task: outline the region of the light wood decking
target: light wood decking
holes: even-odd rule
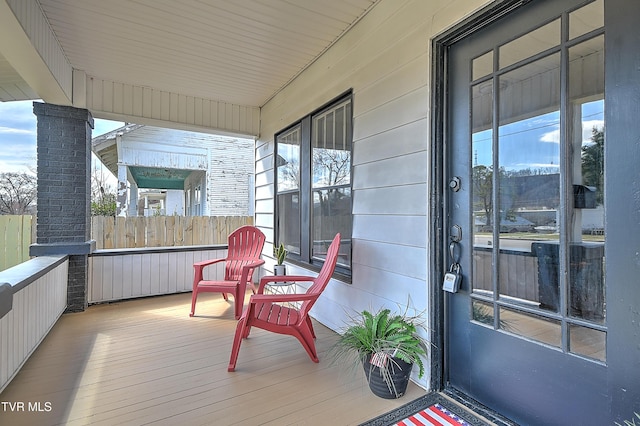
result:
[[[425,394],[424,390],[411,382],[405,396],[397,400],[385,400],[374,396],[368,388],[361,367],[355,369],[334,364],[327,353],[338,335],[315,322],[320,363],[313,363],[297,340],[256,329],[242,345],[236,371],[229,374],[227,368],[236,322],[233,318],[233,303],[225,302],[219,294],[203,294],[199,299],[195,317],[189,319],[190,293],[185,293],[95,306],[82,313],[65,314],[18,374],[0,396],[0,402],[24,403],[24,411],[12,412],[7,404],[0,406],[0,425],[49,425],[60,424],[79,425],[152,424],[175,425],[259,425],[352,425],[368,420]],[[29,402],[33,410],[39,402],[41,412],[29,411]]]

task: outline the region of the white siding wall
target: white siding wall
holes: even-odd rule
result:
[[[427,318],[428,290],[440,284],[428,283],[428,261],[431,244],[428,232],[429,155],[430,39],[436,34],[487,2],[476,0],[409,1],[383,0],[370,13],[308,69],[262,108],[261,137],[256,147],[256,224],[262,228],[269,240],[273,242],[273,135],[347,90],[353,89],[354,127],[353,188],[353,275],[351,285],[333,280],[313,310],[314,317],[337,331],[344,326],[348,315],[366,308],[388,307],[396,310],[411,298],[411,304]],[[426,376],[421,383],[426,384],[430,378]],[[294,269],[291,273],[304,272]]]
[[[208,259],[220,258],[226,256],[226,248],[222,249],[205,249],[198,251],[184,251],[167,249],[157,252],[145,250],[133,250],[119,251],[114,255],[102,255],[98,252],[89,257],[89,278],[88,299],[89,303],[96,303],[142,297],[177,293],[191,291],[193,280],[193,263]],[[222,279],[224,275],[224,267],[222,263],[205,269],[205,279]]]
[[[0,319],[0,393],[4,389],[45,337],[66,308],[67,299],[68,262],[66,260],[44,275],[38,278],[14,294],[12,310]],[[37,258],[44,262],[48,261],[43,258]],[[19,267],[27,267],[26,262]]]

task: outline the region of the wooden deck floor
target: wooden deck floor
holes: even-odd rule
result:
[[[296,339],[253,329],[250,338],[243,343],[235,373],[226,372],[236,322],[232,315],[233,307],[217,294],[202,294],[195,313],[204,316],[189,318],[190,293],[102,305],[92,306],[84,313],[65,314],[16,377],[0,395],[0,425],[138,425],[151,424],[174,425],[352,425],[368,420],[425,394],[424,390],[411,382],[403,399],[385,400],[372,395],[360,369],[352,369],[333,363],[327,354],[337,334],[316,323],[317,342],[320,364],[313,363]]]

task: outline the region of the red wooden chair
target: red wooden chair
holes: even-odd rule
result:
[[[194,263],[194,277],[191,310],[190,316],[194,316],[198,294],[202,292],[217,292],[222,293],[224,299],[228,300],[227,294],[232,294],[234,298],[235,310],[234,315],[237,320],[242,312],[247,283],[255,294],[256,290],[252,280],[254,270],[265,263],[260,258],[265,241],[265,235],[257,228],[253,226],[242,226],[228,236],[228,252],[226,258],[214,259]],[[225,262],[225,272],[224,279],[220,281],[203,280],[203,272],[206,267],[220,262]]]
[[[329,248],[324,265],[316,278],[308,276],[271,276],[263,277],[260,281],[257,294],[251,296],[248,306],[244,311],[237,326],[228,367],[228,371],[234,371],[243,338],[248,338],[252,326],[276,333],[294,336],[299,340],[313,361],[319,363],[314,342],[315,336],[309,312],[329,281],[334,271],[340,244],[340,236],[338,232]],[[278,281],[305,282],[312,282],[307,291],[301,294],[263,294],[265,286],[269,283]],[[292,302],[301,302],[299,308],[291,307]],[[290,306],[283,306],[278,303],[286,303]]]

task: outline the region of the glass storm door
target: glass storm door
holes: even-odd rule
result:
[[[606,399],[600,390],[606,383],[606,316],[604,190],[604,40],[604,1],[535,1],[452,45],[450,52],[449,73],[451,84],[448,130],[451,142],[447,152],[447,229],[453,230],[451,254],[458,258],[463,279],[460,291],[446,295],[448,325],[446,359],[449,384],[521,424],[605,424]],[[460,181],[459,190],[453,179]]]

